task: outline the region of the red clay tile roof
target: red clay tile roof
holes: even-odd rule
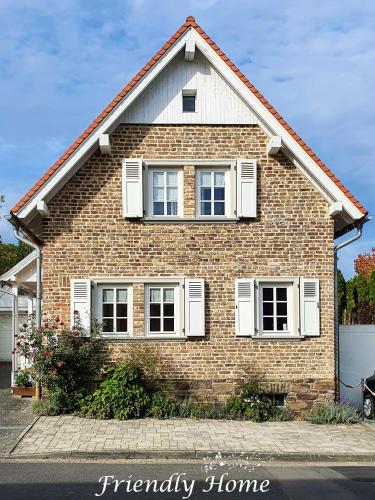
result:
[[[288,124],[266,99],[251,83],[245,76],[211,39],[196,22],[193,16],[189,16],[186,21],[177,31],[136,75],[121,91],[93,122],[35,184],[17,204],[12,208],[11,212],[18,212],[46,182],[53,174],[73,153],[87,137],[89,137],[102,121],[117,105],[138,82],[156,63],[165,53],[183,34],[190,27],[194,28],[211,47],[232,70],[258,99],[280,123],[306,152],[339,188],[345,195],[365,216],[368,212],[362,205],[329,169]]]

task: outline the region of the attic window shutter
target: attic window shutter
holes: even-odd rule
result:
[[[255,323],[254,318],[255,314],[254,279],[235,279],[235,330],[237,336],[251,336],[255,334]]]
[[[74,328],[80,322],[85,334],[90,335],[91,331],[91,281],[88,279],[71,279],[71,327]]]
[[[245,218],[256,217],[257,213],[257,164],[255,160],[237,160],[237,217],[243,217]]]
[[[307,278],[300,278],[300,311],[301,331],[301,335],[310,336],[320,336],[320,316],[319,293],[319,279]]]
[[[122,167],[123,214],[125,218],[138,218],[143,217],[143,174],[142,169],[143,165],[141,159],[134,159],[128,158],[123,160]]]
[[[185,332],[186,336],[205,336],[205,302],[204,279],[185,279]]]

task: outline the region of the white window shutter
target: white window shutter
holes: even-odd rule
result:
[[[301,335],[310,336],[320,336],[320,315],[319,292],[319,279],[307,278],[300,278],[300,311]]]
[[[134,159],[128,158],[123,160],[122,165],[122,185],[123,207],[123,214],[125,218],[138,218],[143,217],[143,163],[141,159]]]
[[[256,217],[257,213],[257,164],[255,160],[237,160],[237,217],[250,218]]]
[[[185,336],[205,336],[205,300],[204,279],[185,279]]]
[[[235,331],[237,336],[251,336],[255,334],[255,293],[254,279],[235,279]]]
[[[74,328],[77,323],[78,319],[86,335],[90,335],[91,331],[91,281],[88,279],[71,279],[71,327]]]

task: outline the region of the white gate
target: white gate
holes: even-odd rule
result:
[[[375,373],[375,325],[340,325],[339,330],[339,377],[342,382],[349,385],[356,385],[362,378],[366,378]],[[348,388],[340,383],[340,401],[345,402],[350,402],[360,409],[362,403],[360,386],[354,389]]]

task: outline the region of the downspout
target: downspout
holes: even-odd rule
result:
[[[371,219],[368,217],[363,221],[358,224],[355,228],[356,232],[353,236],[346,240],[334,246],[334,333],[336,344],[336,360],[335,364],[336,386],[336,390],[337,400],[340,401],[340,393],[339,370],[340,357],[339,348],[339,328],[338,305],[338,284],[337,275],[338,251],[354,242],[359,239],[362,235],[363,224]]]

